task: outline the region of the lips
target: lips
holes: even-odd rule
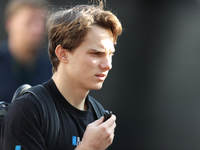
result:
[[[94,76],[101,77],[105,77],[107,75],[103,74],[98,74]]]
[[[105,74],[97,74],[95,75],[100,81],[104,81],[107,75]]]

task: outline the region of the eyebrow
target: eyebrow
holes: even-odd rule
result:
[[[91,49],[89,50],[100,52],[105,53],[103,52],[108,52],[104,49],[99,49],[93,48],[95,49]],[[115,48],[114,51],[109,50],[109,52],[115,53],[113,52],[115,52]]]

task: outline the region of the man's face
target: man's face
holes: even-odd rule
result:
[[[113,39],[110,30],[102,28],[96,25],[93,25],[93,27],[87,34],[84,38],[84,40],[79,47],[76,48],[73,52],[69,52],[68,57],[67,73],[73,82],[74,80],[73,85],[78,87],[83,88],[86,90],[96,90],[101,88],[103,83],[107,76],[109,71],[112,67],[112,56],[115,50],[114,47]]]
[[[44,36],[45,27],[44,14],[41,9],[37,9],[30,6],[25,6],[21,8],[18,11],[10,17],[7,22],[7,29],[9,37],[9,38],[13,38],[25,46],[32,47],[32,48],[40,45],[42,40],[43,40]]]

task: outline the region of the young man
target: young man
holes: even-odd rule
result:
[[[56,107],[60,121],[60,129],[59,138],[55,149],[60,150],[104,150],[113,142],[116,116],[112,114],[111,118],[104,122],[103,123],[104,117],[99,118],[98,120],[93,108],[89,102],[87,96],[90,90],[96,90],[101,89],[103,83],[107,76],[109,71],[112,67],[112,56],[115,50],[114,45],[117,39],[117,36],[121,34],[122,30],[121,24],[115,15],[114,15],[109,11],[105,11],[98,6],[88,5],[79,5],[70,9],[57,12],[53,14],[48,18],[47,23],[49,42],[49,53],[53,67],[53,76],[44,86],[50,94]],[[43,135],[44,125],[44,121],[42,109],[40,104],[32,94],[25,94],[12,104],[4,119],[2,131],[2,149],[7,150],[12,150],[17,147],[18,148],[32,150],[45,150],[47,147],[46,140]],[[73,141],[73,137],[76,137],[76,142]]]
[[[41,49],[44,40],[45,30],[45,21],[44,17],[45,13],[45,3],[41,1],[37,0],[9,0],[5,12],[5,27],[8,35],[8,39],[0,43],[0,96],[0,100],[10,102],[15,91],[19,86],[26,83],[34,85],[48,81],[52,75],[51,70],[51,64],[49,60],[48,55],[42,47]]]

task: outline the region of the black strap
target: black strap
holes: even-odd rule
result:
[[[27,89],[28,89],[32,87],[28,84],[24,84],[19,87],[18,88],[15,92],[12,98],[11,103],[11,104],[19,97],[24,94]]]
[[[59,137],[58,139],[60,127],[59,117],[54,103],[48,91],[41,85],[37,85],[37,86],[32,87],[25,91],[26,94],[27,92],[33,94],[41,103],[42,108],[43,110],[44,118],[44,122],[45,124],[43,129],[44,133],[43,134],[46,144],[46,149],[49,150],[54,150],[57,144]]]
[[[98,119],[102,117],[104,115],[104,111],[105,111],[102,105],[93,98],[92,96],[88,95],[88,99],[91,104],[93,107]]]

